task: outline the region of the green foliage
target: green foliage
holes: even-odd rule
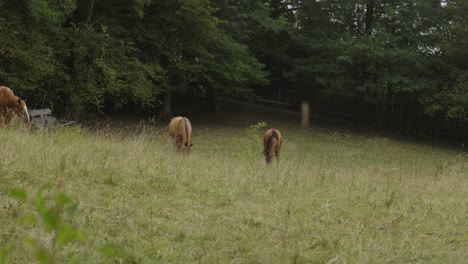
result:
[[[40,0],[10,1],[0,0],[0,34],[4,40],[0,46],[0,85],[10,86],[33,107],[55,107],[64,113],[72,114],[107,111],[129,108],[153,112],[172,93],[202,97],[214,94],[247,95],[254,93],[291,99],[298,101],[304,99],[350,100],[357,103],[374,105],[377,111],[401,109],[422,113],[435,119],[454,119],[463,120],[466,116],[466,78],[468,55],[467,4],[463,1],[384,1],[306,1],[194,0],[178,1],[156,0],[119,1],[64,0],[60,1]]]
[[[86,112],[90,107],[99,109],[105,106],[106,100],[112,108],[121,108],[131,102],[138,104],[144,109],[155,104],[159,90],[155,86],[161,79],[164,72],[158,63],[144,63],[132,55],[138,51],[131,42],[115,39],[102,27],[99,31],[84,24],[80,24],[72,28],[71,35],[76,37],[72,42],[72,62],[70,66],[73,70],[72,83],[67,93],[70,105],[77,112]]]
[[[22,201],[25,201],[27,198],[27,194],[25,190],[16,188],[14,188],[9,190],[9,195],[12,197],[14,197]]]
[[[27,1],[30,13],[33,18],[39,22],[45,24],[55,24],[55,26],[60,26],[57,24],[64,22],[73,12],[76,8],[76,0],[53,1],[47,0],[30,0],[32,1]]]
[[[220,20],[213,15],[215,11],[207,0],[174,1],[152,0],[135,1],[130,3],[110,1],[96,1],[91,8],[90,1],[28,1],[11,4],[1,0],[0,5],[6,14],[0,18],[0,33],[7,41],[0,48],[0,82],[13,88],[20,96],[28,98],[30,106],[46,106],[57,105],[71,113],[83,113],[122,108],[132,105],[139,109],[151,110],[158,107],[162,92],[176,90],[184,92],[195,83],[203,91],[211,87],[229,93],[244,93],[249,91],[248,86],[265,82],[265,73],[261,64],[256,61],[246,47],[232,39],[220,27]]]
[[[466,13],[461,5],[465,4],[451,2],[444,5],[437,1],[394,1],[386,3],[379,1],[353,2],[336,4],[329,1],[302,1],[296,3],[298,21],[291,51],[296,63],[287,76],[294,86],[291,90],[296,98],[307,96],[312,99],[325,98],[336,100],[343,98],[352,98],[353,102],[364,102],[382,110],[402,107],[403,102],[412,102],[402,108],[411,108],[413,113],[419,109],[424,113],[434,117],[463,118],[466,112],[466,87],[460,85],[459,78],[463,79],[466,64],[450,55],[457,43],[466,43],[466,22],[461,27],[461,21],[466,21]],[[466,53],[455,47],[458,58],[466,58]],[[414,102],[413,98],[417,98],[421,106],[409,105]]]
[[[254,125],[250,125],[245,131],[245,135],[241,137],[234,138],[230,144],[230,149],[235,157],[250,160],[256,160],[261,152],[263,145],[263,129],[267,127],[267,123],[263,122],[260,122]]]
[[[251,76],[252,81],[247,83],[254,83],[253,90],[257,92],[265,90],[270,94],[275,93],[279,90],[284,90],[285,82],[283,74],[290,66],[292,62],[287,49],[290,40],[289,25],[286,17],[289,12],[285,7],[288,3],[281,3],[279,5],[272,5],[268,3],[273,1],[250,1],[246,0],[238,1],[231,1],[213,0],[213,5],[219,8],[217,15],[220,19],[227,21],[222,26],[231,37],[236,40],[247,46],[255,57],[255,61],[242,51],[240,54],[244,57],[234,56],[234,67],[208,67],[211,69],[217,69],[228,72],[228,68],[241,69],[248,73],[246,76]],[[230,45],[228,51],[235,54],[239,52],[239,48],[234,45]],[[254,65],[251,70],[240,64],[245,61],[247,65]],[[256,65],[256,59],[265,66],[261,68]],[[259,70],[264,68],[268,75]],[[234,82],[231,81],[224,84],[226,86]],[[236,62],[238,57],[241,63]],[[220,52],[222,56],[226,52]],[[231,62],[225,62],[228,66]],[[236,74],[241,76],[242,72]],[[282,1],[274,1],[278,3]]]
[[[255,143],[261,143],[263,139],[263,135],[258,134],[264,131],[261,131],[268,126],[266,122],[260,122],[254,125],[250,125],[246,130],[247,137],[252,139]]]
[[[263,65],[253,58],[245,46],[237,43],[223,32],[219,31],[215,33],[208,46],[212,53],[205,58],[200,58],[203,74],[199,81],[206,87],[217,89],[226,94],[244,94],[251,91],[246,84],[259,85],[266,83],[266,74],[263,70]]]
[[[11,250],[11,247],[2,247],[4,248],[0,248],[0,264],[6,264],[6,260],[8,255]]]
[[[34,225],[37,223],[42,223],[44,230],[53,235],[53,243],[52,248],[48,248],[41,243],[41,238],[28,237],[24,239],[24,243],[32,247],[34,259],[41,263],[54,263],[54,254],[58,251],[63,250],[64,246],[75,241],[85,241],[85,236],[82,231],[73,226],[71,222],[78,210],[78,204],[72,201],[69,197],[64,194],[58,194],[50,203],[43,194],[51,185],[43,185],[36,193],[34,198],[35,210],[30,212],[25,209],[18,218],[18,223],[24,225]],[[8,191],[10,197],[15,198],[23,202],[28,202],[27,198],[27,194],[25,190],[15,188]],[[10,247],[4,247],[0,253],[0,263],[5,263],[9,254],[12,250]],[[13,249],[14,251],[20,249]]]
[[[107,244],[100,247],[99,251],[103,254],[110,257],[120,258],[124,257],[124,256],[121,249],[118,245],[114,244]]]

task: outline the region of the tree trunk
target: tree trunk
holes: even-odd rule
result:
[[[383,104],[379,103],[377,106],[377,117],[378,127],[381,131],[382,130],[386,127],[386,108]]]
[[[91,22],[92,14],[93,13],[95,0],[90,0],[90,4],[88,10],[88,12],[86,20],[86,24],[89,24]]]
[[[211,112],[217,112],[218,108],[218,90],[214,88],[209,88],[207,92],[208,98],[208,110]]]
[[[280,87],[282,87],[281,85],[278,89],[278,101],[280,102],[282,98],[282,88]]]
[[[366,3],[366,7],[365,26],[365,33],[369,35],[371,35],[372,34],[372,30],[374,17],[374,8],[375,4],[374,0],[367,0]]]
[[[173,117],[171,109],[171,100],[172,90],[171,92],[170,90],[166,92],[164,104],[163,111],[161,114],[161,117],[164,119],[169,120]]]
[[[356,31],[358,35],[362,35],[363,34],[362,29],[362,23],[361,18],[362,20],[362,15],[361,4],[359,4],[357,5],[356,18],[356,22],[357,20],[356,27]]]
[[[271,13],[272,18],[277,19],[281,16],[281,9],[282,1],[280,0],[271,0],[269,4],[270,4],[271,10],[272,10]]]

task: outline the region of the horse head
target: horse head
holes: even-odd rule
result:
[[[26,102],[27,101],[20,98],[19,97],[16,103],[13,107],[13,110],[17,116],[23,119],[27,120],[27,122],[30,122],[30,118],[27,107]]]
[[[192,149],[193,145],[193,143],[190,143],[190,144],[187,142],[185,142],[184,145],[184,147],[188,153],[190,153]]]
[[[0,125],[8,124],[12,119],[12,118],[16,117],[22,121],[26,121],[30,125],[30,118],[26,104],[26,101],[15,95],[13,91],[8,87],[4,86],[0,86]]]

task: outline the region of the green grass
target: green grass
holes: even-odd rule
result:
[[[107,128],[87,131],[73,126],[50,133],[38,131],[30,133],[16,129],[0,129],[0,263],[2,248],[11,247],[5,263],[31,263],[34,259],[34,249],[27,241],[30,237],[48,251],[56,263],[193,263],[409,263],[463,263],[467,260],[468,236],[468,156],[457,151],[387,138],[331,131],[319,128],[302,130],[291,125],[278,126],[285,139],[280,165],[265,166],[261,143],[243,128],[194,125],[194,148],[190,158],[176,154],[169,138],[161,128],[151,126],[114,130]],[[63,217],[84,233],[87,239],[60,246],[56,245],[53,233],[47,232],[41,222],[20,222],[26,215],[39,216],[33,200],[36,191],[47,182],[52,185],[42,193],[49,205],[58,194],[63,193],[80,204],[75,218]],[[25,202],[8,195],[10,188],[24,188],[29,196]],[[99,249],[106,244],[115,251],[106,255]]]

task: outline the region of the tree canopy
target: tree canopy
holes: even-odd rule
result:
[[[461,0],[332,0],[328,1],[276,0],[137,0],[133,1],[115,0],[26,0],[12,1],[0,0],[0,9],[4,11],[0,19],[0,84],[12,87],[36,106],[52,105],[61,106],[70,114],[133,107],[143,110],[158,110],[170,115],[171,94],[189,94],[198,98],[212,97],[215,102],[217,94],[238,95],[266,95],[296,102],[304,99],[325,102],[347,101],[362,106],[375,118],[382,121],[389,112],[410,113],[436,120],[454,120],[466,121],[468,106],[468,2]]]

